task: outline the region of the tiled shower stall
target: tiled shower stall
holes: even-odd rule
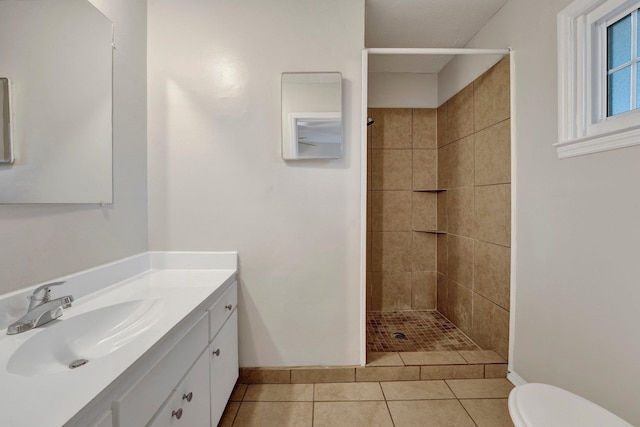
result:
[[[464,347],[455,347],[465,334],[483,349],[494,350],[506,359],[508,351],[510,276],[511,166],[510,139],[510,89],[509,58],[505,57],[497,64],[436,109],[382,108],[369,109],[369,115],[375,122],[368,129],[368,163],[367,302],[370,332],[393,312],[400,316],[422,315],[426,310],[437,310],[458,328],[451,328],[449,322],[436,320],[435,329],[448,336],[454,347],[445,346],[437,349],[463,349],[467,342],[459,342]],[[369,349],[380,351],[379,338],[369,333],[368,340]]]

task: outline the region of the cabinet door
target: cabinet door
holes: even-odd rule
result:
[[[209,356],[205,350],[188,373],[176,388],[167,401],[156,414],[153,419],[148,425],[150,427],[167,427],[171,426],[175,427],[179,426],[190,427],[206,427],[210,426],[210,392],[208,375],[209,369]]]
[[[235,384],[239,374],[238,363],[237,313],[235,309],[209,347],[210,365],[211,409],[211,422],[213,426],[217,425],[222,415]]]

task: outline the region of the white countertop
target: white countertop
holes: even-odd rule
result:
[[[13,427],[42,427],[63,425],[127,370],[131,365],[143,356],[171,330],[189,315],[200,310],[204,314],[209,305],[235,280],[236,270],[235,255],[224,254],[235,262],[218,264],[205,262],[192,264],[182,262],[174,263],[168,262],[166,253],[161,254],[162,262],[154,262],[154,255],[148,253],[140,256],[150,256],[149,269],[110,286],[76,299],[72,307],[65,309],[62,317],[48,325],[17,335],[6,335],[5,331],[0,332],[0,399],[1,425]],[[28,340],[54,327],[58,323],[103,307],[141,299],[151,301],[153,313],[152,319],[135,338],[113,352],[76,369],[61,369],[50,372],[27,375],[12,373],[10,363],[12,355]],[[53,298],[69,294],[63,289],[56,289]],[[181,269],[153,269],[158,265],[165,267],[176,267]],[[207,264],[216,267],[230,267],[206,269]],[[185,254],[179,254],[176,258],[185,259]],[[112,263],[108,267],[113,269],[118,263]]]

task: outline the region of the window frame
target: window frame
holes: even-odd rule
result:
[[[607,116],[607,53],[606,36],[607,26],[640,7],[640,0],[576,0],[565,9],[558,14],[558,92],[559,141],[555,145],[559,158],[572,157],[636,145],[640,145],[640,108],[613,116]]]

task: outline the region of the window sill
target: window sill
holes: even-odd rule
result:
[[[559,142],[553,145],[557,150],[558,156],[560,159],[573,157],[622,148],[638,145],[640,145],[640,126],[603,134],[584,137],[571,140]]]

